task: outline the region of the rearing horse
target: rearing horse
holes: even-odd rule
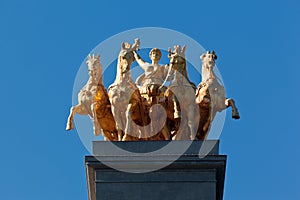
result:
[[[98,56],[92,55],[88,55],[86,63],[88,67],[89,79],[85,86],[81,89],[78,95],[78,105],[71,107],[66,128],[66,130],[70,130],[74,128],[73,119],[75,114],[89,115],[93,123],[94,134],[97,136],[101,134],[101,129],[106,140],[117,140],[116,133],[115,123],[110,110],[110,104],[108,100],[108,96],[106,91],[103,85],[102,74],[102,66],[100,62],[100,53]],[[102,118],[103,114],[105,114],[105,118]]]
[[[116,126],[118,133],[118,141],[136,140],[140,140],[139,130],[133,130],[134,123],[140,126],[144,126],[146,123],[146,119],[145,117],[142,99],[138,89],[133,80],[130,71],[131,66],[134,60],[133,52],[139,48],[140,42],[137,38],[132,46],[128,43],[122,43],[122,48],[120,52],[118,57],[117,70],[116,78],[113,84],[109,86],[108,93],[109,97],[112,107],[111,107],[114,118],[116,122]]]
[[[202,81],[199,85],[197,89],[196,97],[196,101],[199,106],[200,112],[200,119],[197,133],[196,138],[200,140],[205,140],[209,132],[212,122],[217,112],[220,112],[230,106],[232,109],[232,118],[236,119],[240,118],[238,110],[233,99],[229,98],[226,98],[225,91],[224,87],[218,82],[218,78],[214,72],[215,62],[217,56],[214,51],[209,51],[201,55],[200,59],[202,60]]]
[[[196,133],[194,120],[195,118],[196,105],[195,102],[195,92],[196,88],[195,84],[190,81],[188,75],[186,66],[185,51],[186,50],[185,46],[181,49],[182,48],[178,45],[174,46],[174,50],[169,49],[169,54],[168,56],[170,60],[170,67],[169,65],[170,72],[174,77],[170,82],[170,84],[166,92],[167,110],[169,110],[168,115],[169,121],[175,121],[175,130],[171,126],[169,130],[173,130],[173,140],[188,140],[193,139]],[[170,117],[170,111],[172,112]],[[181,123],[179,127],[179,122]]]

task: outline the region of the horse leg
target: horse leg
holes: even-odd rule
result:
[[[171,134],[167,126],[168,125],[165,125],[162,130],[163,131],[161,131],[163,136],[165,140],[171,140]]]
[[[121,117],[121,113],[122,112],[118,113],[116,108],[114,107],[116,106],[111,106],[111,109],[113,116],[115,120],[117,132],[118,137],[118,141],[122,141],[123,136],[123,132],[122,128],[124,127],[122,121]]]
[[[124,136],[122,140],[125,141],[136,141],[140,139],[141,139],[142,135],[141,136],[142,132],[140,131],[142,131],[140,126],[136,124],[135,123],[132,118],[132,115],[135,111],[134,109],[136,109],[138,105],[138,102],[133,102],[128,105],[125,114],[126,121],[125,132]],[[144,122],[146,121],[142,118],[142,121]],[[136,116],[133,116],[135,118],[136,120]],[[141,116],[140,117],[145,117],[143,116],[139,115]]]
[[[97,103],[95,102],[96,103],[92,103],[90,109],[91,107],[92,114],[91,118],[93,123],[93,128],[94,134],[95,136],[99,136],[101,132],[101,128],[97,118],[96,110],[97,108]]]
[[[194,126],[195,110],[194,112],[195,107],[193,105],[189,105],[188,113],[187,114],[188,124],[190,135],[190,139],[193,140],[194,140],[196,133]]]
[[[230,106],[232,109],[232,118],[234,119],[238,119],[240,118],[238,110],[233,99],[229,98],[228,97],[225,101],[225,105],[228,107]]]
[[[74,107],[76,107],[75,106],[71,107],[69,116],[68,117],[66,128],[67,131],[70,130],[74,129],[73,119],[74,117],[74,109],[75,111]]]
[[[129,104],[127,107],[125,116],[126,120],[125,133],[122,139],[122,141],[129,141],[131,137],[130,138],[130,134],[129,134],[132,130],[130,129],[132,129],[131,125],[132,127],[131,120],[132,122],[131,116],[131,112],[132,104]]]
[[[116,141],[117,139],[117,138],[113,136],[113,134],[109,131],[104,131],[103,129],[104,140],[107,141]]]
[[[180,111],[179,104],[175,98],[173,99],[174,111],[174,119],[182,117],[181,116],[181,112]]]
[[[73,121],[75,113],[81,114],[82,115],[87,115],[88,113],[84,106],[81,105],[83,104],[78,104],[78,105],[71,107],[70,112],[67,123],[66,128],[66,130],[70,130],[75,128],[74,127]]]
[[[155,136],[157,133],[155,132],[159,131],[157,129],[158,127],[162,127],[162,129],[158,132],[158,140],[169,140],[171,139],[171,135],[166,123],[166,119],[164,119],[160,113],[160,110],[158,109],[162,109],[159,107],[151,107],[151,108],[150,112],[154,112],[154,118],[152,113],[151,121],[150,126],[151,124],[151,133],[150,137]],[[164,121],[164,125],[163,123]],[[146,125],[145,127],[147,127]]]

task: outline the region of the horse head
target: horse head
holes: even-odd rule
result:
[[[185,55],[186,46],[183,46],[181,49],[180,45],[175,45],[173,50],[169,48],[169,52],[168,57],[170,60],[170,69],[174,70],[176,75],[176,71],[177,73],[178,71],[195,90],[196,88],[195,84],[190,81],[188,76],[187,65]],[[176,80],[176,76],[175,74],[175,78]],[[176,81],[175,79],[174,81]]]
[[[118,70],[120,70],[116,73],[120,74],[118,75],[123,74],[127,72],[130,71],[130,68],[135,59],[134,58],[133,51],[135,51],[139,49],[140,44],[140,40],[137,38],[136,40],[135,38],[135,43],[132,45],[128,43],[122,43],[122,47],[118,57]]]
[[[217,61],[217,56],[214,50],[212,52],[208,51],[200,56],[200,58],[202,61],[203,62],[213,63],[214,65],[215,61],[216,59]]]
[[[168,57],[170,60],[170,67],[174,70],[176,70],[180,72],[184,75],[186,70],[186,65],[185,52],[186,48],[184,45],[182,49],[180,46],[181,45],[175,45],[173,50],[169,48],[169,52]]]
[[[100,62],[100,55],[99,53],[96,57],[93,53],[91,57],[90,53],[87,58],[87,59],[86,63],[88,67],[88,71],[89,75],[92,79],[97,80],[99,81],[101,76],[102,76],[102,66]]]
[[[209,52],[211,51],[207,51],[207,52],[201,55],[200,58],[202,61],[202,79],[205,80],[209,78],[216,78],[216,75],[214,73],[215,62],[217,58],[215,51]]]

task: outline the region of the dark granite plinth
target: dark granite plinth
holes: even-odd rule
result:
[[[138,154],[123,154],[112,149],[110,144],[106,142],[93,142],[93,152],[94,156],[86,156],[85,159],[89,196],[89,200],[141,200],[154,200],[158,199],[163,200],[221,200],[223,195],[224,179],[225,175],[226,159],[226,155],[218,155],[218,147],[219,143],[216,141],[211,141],[210,145],[214,144],[207,156],[199,158],[199,149],[204,144],[200,141],[194,141],[185,153],[178,155],[179,152],[164,152],[160,154],[147,154],[147,156]],[[118,147],[129,151],[148,153],[161,148],[168,144],[168,141],[145,141],[141,142],[114,142]],[[144,173],[129,173],[110,168],[106,164],[114,166],[116,168],[129,169],[133,171],[138,171],[138,169],[144,169],[151,168],[165,164],[167,166],[161,169],[152,172]],[[188,141],[175,141],[180,145]],[[176,161],[169,164],[170,160],[179,157]]]

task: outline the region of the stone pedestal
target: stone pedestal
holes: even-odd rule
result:
[[[219,145],[218,141],[207,141],[204,143],[201,141],[193,141],[187,150],[182,154],[179,149],[172,152],[168,152],[150,153],[156,150],[163,149],[170,141],[154,141],[132,142],[105,142],[99,141],[93,143],[93,156],[86,156],[85,159],[89,200],[166,200],[221,200],[223,196],[224,181],[226,164],[226,156],[218,154]],[[184,146],[190,141],[171,141],[176,146]],[[110,145],[114,145],[129,152],[136,152],[132,154],[117,151]],[[144,173],[129,173],[125,171],[140,172],[148,169],[152,172]],[[203,153],[209,153],[204,157]],[[115,169],[123,169],[124,171],[120,171]],[[153,172],[150,170],[158,168]],[[149,154],[140,154],[147,152]],[[166,167],[160,168],[162,166]]]

